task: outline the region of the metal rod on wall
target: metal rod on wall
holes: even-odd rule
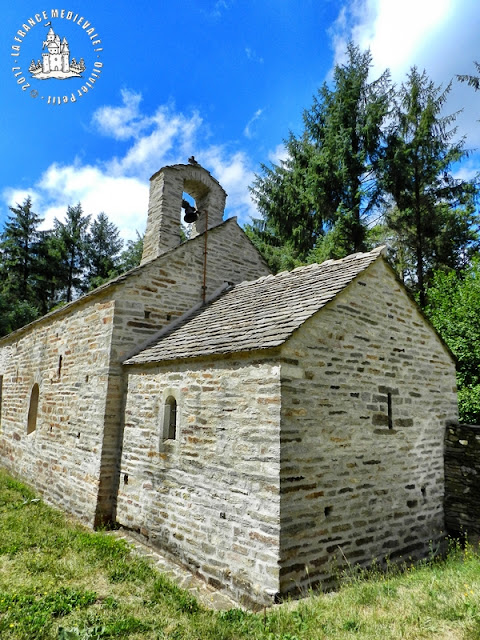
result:
[[[207,288],[206,284],[207,272],[207,254],[208,232],[208,210],[205,210],[205,229],[204,248],[203,283],[202,290],[203,302],[205,305],[206,297],[206,292]]]

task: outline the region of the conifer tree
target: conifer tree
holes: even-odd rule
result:
[[[455,129],[451,127],[455,120],[456,114],[443,117],[442,112],[451,84],[444,89],[435,85],[424,72],[420,73],[414,66],[397,95],[383,162],[382,183],[386,192],[390,194],[396,206],[386,216],[387,226],[400,235],[411,254],[415,267],[415,274],[411,281],[418,292],[420,305],[425,306],[425,292],[428,273],[443,264],[440,256],[450,254],[450,261],[454,260],[452,253],[459,250],[458,244],[465,246],[477,239],[472,226],[472,199],[475,193],[474,185],[454,179],[451,172],[453,164],[459,162],[466,154],[463,140],[455,140]]]
[[[32,210],[32,202],[29,195],[20,206],[9,207],[12,213],[5,225],[4,230],[0,237],[2,288],[9,298],[28,301],[33,301],[33,281],[35,277],[40,239],[39,225],[44,221]]]
[[[49,231],[43,231],[41,235],[41,241],[39,245],[38,260],[36,269],[35,288],[35,294],[38,306],[42,315],[48,312],[57,304],[61,301],[61,296],[63,284],[62,274],[64,271],[63,263],[64,251],[64,246],[62,242],[55,232]]]
[[[88,241],[86,247],[86,257],[87,269],[85,277],[85,286],[89,289],[96,287],[115,275],[119,259],[119,253],[123,246],[123,242],[119,235],[119,231],[115,224],[109,221],[107,215],[101,212],[91,225],[88,235]]]
[[[137,236],[135,240],[128,240],[126,248],[122,251],[117,268],[117,273],[119,274],[134,268],[140,264],[143,252],[144,237],[137,231]]]
[[[365,248],[366,216],[379,204],[381,193],[376,177],[377,168],[382,146],[382,126],[388,113],[391,94],[389,75],[386,70],[377,80],[369,81],[368,77],[371,65],[370,52],[362,52],[354,44],[348,44],[346,64],[335,66],[332,89],[325,83],[314,98],[313,105],[303,113],[304,131],[298,138],[292,132],[285,142],[288,157],[278,165],[262,166],[262,175],[257,175],[251,191],[263,218],[252,226],[252,232],[266,242],[272,236],[292,249],[297,256],[304,259],[309,252],[319,246],[327,230],[335,231],[336,242],[331,247],[332,257],[339,257]]]
[[[55,219],[54,232],[59,244],[59,250],[61,254],[59,280],[63,290],[63,300],[68,303],[73,299],[76,293],[82,293],[85,289],[84,275],[86,264],[86,254],[87,232],[91,216],[83,214],[82,206],[79,202],[76,206],[68,206],[65,223]]]
[[[473,87],[476,91],[480,90],[480,76],[476,75],[466,74],[457,74],[456,77],[461,82],[467,83],[468,85]],[[480,63],[474,60],[474,64],[478,73],[480,73]]]

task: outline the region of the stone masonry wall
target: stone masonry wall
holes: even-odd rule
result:
[[[480,426],[464,425],[451,425],[446,429],[445,452],[445,517],[447,530],[454,535],[466,535],[471,538],[480,536],[480,490],[479,486],[480,466]]]
[[[116,296],[115,326],[112,358],[113,362],[121,362],[136,348],[146,342],[162,329],[203,300],[203,282],[205,241],[204,236],[199,236],[132,273],[122,285],[121,294]],[[237,283],[248,280],[254,280],[270,273],[266,263],[233,218],[208,231],[206,267],[206,298],[210,296],[227,281]]]
[[[357,563],[364,566],[388,556],[394,559],[417,558],[427,553],[430,541],[435,545],[444,533],[443,504],[444,487],[443,448],[445,426],[458,420],[457,412],[455,370],[451,357],[383,261],[379,260],[324,309],[309,320],[285,345],[282,352],[281,509],[281,593],[307,588],[317,582],[328,583],[338,566]]]
[[[154,368],[129,367],[128,394],[117,518],[121,525],[140,532],[151,543],[169,552],[212,585],[228,590],[237,600],[246,604],[271,603],[278,589],[279,519],[279,423],[280,405],[279,366],[263,359],[227,358],[210,362],[200,361]],[[178,403],[177,440],[164,440],[162,426],[165,399],[173,393]]]
[[[0,349],[0,374],[2,378],[2,403],[0,421],[0,464],[14,475],[25,480],[43,494],[47,501],[75,515],[86,523],[93,524],[99,478],[106,390],[108,382],[110,345],[113,322],[114,302],[106,298],[102,298],[77,305],[75,313],[60,314],[37,323],[31,328],[3,339]],[[26,434],[31,393],[35,383],[39,385],[39,397],[37,427],[32,433]]]
[[[147,226],[144,241],[142,264],[156,258],[164,252],[176,247],[180,242],[182,205],[183,192],[187,192],[195,201],[196,207],[202,213],[194,225],[192,237],[204,231],[206,227],[206,218],[205,211],[208,211],[208,226],[213,227],[222,223],[226,199],[226,193],[218,182],[202,167],[195,165],[173,165],[162,169],[151,177]]]
[[[202,300],[203,290],[204,238],[200,236],[195,240],[187,243],[119,279],[113,284],[63,310],[53,313],[24,330],[2,340],[0,348],[0,375],[2,379],[2,408],[0,440],[0,463],[44,493],[46,499],[77,515],[90,524],[100,524],[111,519],[114,514],[121,446],[124,385],[122,362],[125,356]],[[266,275],[269,269],[232,218],[208,233],[207,280],[207,297],[226,281],[238,282]],[[35,382],[40,386],[40,398],[37,431],[27,436],[26,427],[31,391]],[[60,379],[56,380],[61,356]],[[238,248],[232,255],[231,246]]]
[[[125,281],[116,296],[114,327],[112,345],[102,461],[102,482],[100,488],[98,522],[110,519],[113,511],[118,482],[118,468],[122,436],[121,423],[125,388],[121,363],[128,355],[170,323],[188,311],[203,300],[203,276],[205,240],[203,235],[194,240],[184,244],[133,273]],[[267,266],[235,221],[231,219],[208,232],[207,244],[206,295],[210,295],[226,282],[238,282],[255,279],[269,273]]]

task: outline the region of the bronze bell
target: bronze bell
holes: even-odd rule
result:
[[[185,223],[189,224],[195,222],[198,218],[198,211],[191,205],[185,200],[183,200],[182,203],[182,207],[184,208],[185,212],[184,219]]]

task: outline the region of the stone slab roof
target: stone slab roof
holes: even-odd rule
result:
[[[180,323],[163,331],[151,344],[136,355],[126,360],[124,364],[144,364],[171,360],[272,348],[281,345],[300,326],[310,317],[338,295],[348,284],[379,258],[383,251],[383,246],[366,253],[358,253],[337,261],[329,260],[321,264],[313,264],[286,272],[233,286],[208,304],[187,314]]]

